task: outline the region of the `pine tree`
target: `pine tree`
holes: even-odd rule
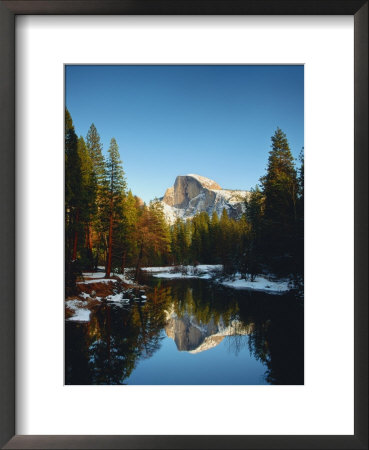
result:
[[[83,225],[81,232],[84,234],[84,245],[82,249],[83,255],[82,260],[82,264],[86,269],[91,270],[93,269],[92,237],[91,223],[97,211],[96,203],[97,187],[97,183],[92,161],[84,140],[82,136],[78,140],[78,152],[81,163],[81,169],[82,181],[80,193],[79,195],[81,200],[81,209],[80,220]]]
[[[176,264],[183,264],[184,253],[183,252],[183,226],[182,221],[179,217],[177,219],[171,228],[171,253],[174,260]]]
[[[65,115],[65,224],[65,250],[66,272],[66,288],[69,293],[73,290],[75,283],[75,278],[77,270],[75,262],[77,258],[78,233],[81,204],[80,192],[82,184],[81,161],[78,152],[78,142],[71,116],[66,108]]]
[[[184,221],[178,217],[176,221],[171,228],[171,253],[173,258],[172,262],[178,264],[186,264],[190,261],[189,254],[189,249],[191,242],[191,225],[190,221]]]
[[[250,274],[252,281],[260,270],[260,265],[264,255],[262,243],[263,233],[263,223],[264,197],[257,184],[254,189],[251,189],[251,193],[249,198],[246,202],[246,212],[245,214],[248,227],[245,245],[245,249],[243,269],[245,273]]]
[[[246,202],[246,217],[247,221],[250,226],[250,231],[254,238],[261,235],[262,222],[263,218],[264,201],[264,197],[257,184],[254,189],[252,187],[249,199]]]
[[[302,148],[299,156],[300,164],[298,182],[298,189],[297,212],[296,242],[295,253],[295,259],[296,263],[295,272],[297,278],[300,278],[299,282],[301,281],[303,284],[304,260],[304,148]]]
[[[118,224],[116,236],[117,258],[117,267],[120,267],[121,273],[123,274],[127,263],[132,264],[135,260],[137,249],[137,243],[134,237],[134,233],[137,226],[138,218],[140,211],[140,206],[135,197],[130,189],[127,194],[123,198],[122,204],[121,219]]]
[[[170,251],[170,230],[168,225],[165,219],[162,203],[155,199],[154,201],[150,202],[149,209],[151,217],[151,228],[155,238],[152,244],[152,252],[157,261],[155,261],[159,264],[165,263],[168,259]]]
[[[66,108],[65,117],[65,170],[66,174],[65,185],[65,197],[67,222],[70,226],[70,231],[73,227],[73,239],[71,260],[76,260],[77,230],[79,220],[80,208],[80,200],[79,195],[82,183],[81,168],[81,161],[78,152],[78,140],[69,111]]]
[[[265,244],[268,248],[269,254],[277,263],[276,259],[290,257],[293,244],[297,211],[296,209],[298,189],[298,185],[297,176],[294,164],[294,159],[290,150],[286,135],[278,128],[272,138],[272,148],[269,154],[267,173],[261,180],[263,192],[265,199],[264,220],[265,218]]]
[[[91,161],[96,183],[96,209],[94,214],[91,219],[91,240],[96,240],[96,266],[100,256],[101,247],[106,248],[106,243],[104,237],[103,230],[105,193],[106,187],[106,171],[105,160],[102,151],[103,147],[101,142],[100,137],[94,124],[92,123],[88,131],[86,139],[86,145]]]
[[[224,270],[226,273],[231,271],[230,246],[230,228],[231,226],[229,217],[226,209],[224,207],[221,217],[219,221],[219,238],[220,256],[220,260],[223,265]]]
[[[100,137],[94,124],[92,123],[87,134],[86,140],[86,144],[88,152],[92,161],[93,169],[96,177],[97,185],[102,187],[105,177],[105,165],[104,158],[102,152],[103,148],[100,139]]]
[[[195,265],[200,262],[204,263],[208,261],[210,252],[209,229],[210,220],[209,216],[207,212],[202,212],[193,217],[191,225],[192,225],[192,238],[190,252],[192,261]]]
[[[214,264],[219,262],[219,258],[220,248],[219,249],[220,231],[219,218],[217,212],[214,210],[210,221],[209,228],[210,256],[210,263]]]
[[[135,278],[138,282],[139,275],[139,271],[143,260],[146,255],[147,257],[148,249],[156,237],[153,232],[151,223],[152,219],[149,209],[145,204],[142,209],[138,219],[137,226],[134,232],[134,238],[137,242],[138,250],[136,265]]]
[[[303,207],[304,203],[304,146],[301,150],[299,157],[300,163],[298,182],[298,195],[300,202],[300,203]]]
[[[169,227],[165,220],[163,208],[160,202],[155,200],[150,203],[148,208],[145,204],[141,209],[136,228],[134,232],[134,238],[137,242],[138,250],[137,256],[135,277],[138,281],[140,267],[144,261],[148,264],[152,265],[165,263],[166,265],[169,261],[170,249],[170,232]]]
[[[108,219],[108,235],[107,244],[106,273],[105,277],[110,278],[112,263],[113,232],[114,224],[117,219],[117,215],[119,214],[125,192],[126,184],[124,177],[124,173],[119,153],[119,149],[115,138],[112,137],[108,151],[108,156],[106,164],[106,177],[103,184],[105,201],[104,210]]]

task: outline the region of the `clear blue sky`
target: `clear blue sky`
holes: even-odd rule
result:
[[[105,155],[111,138],[115,137],[118,143],[128,186],[133,192],[147,202],[155,197],[164,196],[165,189],[173,185],[176,176],[191,173],[202,175],[214,180],[226,189],[251,189],[265,172],[271,142],[270,138],[278,126],[286,133],[293,154],[296,159],[304,143],[304,66],[87,66],[66,66],[66,105],[71,114],[77,134],[85,137],[91,124],[95,124],[100,135]]]

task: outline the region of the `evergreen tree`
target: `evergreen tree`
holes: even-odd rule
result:
[[[67,292],[71,292],[74,288],[76,275],[78,271],[76,263],[77,253],[79,219],[81,206],[81,200],[79,196],[82,184],[81,161],[78,152],[78,141],[71,116],[66,108],[65,115],[65,238],[66,288]]]
[[[263,223],[264,197],[257,184],[254,189],[251,189],[251,193],[249,198],[246,202],[246,212],[245,214],[248,227],[247,230],[247,235],[245,245],[245,249],[243,269],[245,273],[250,274],[252,281],[260,271],[260,267],[264,255],[262,243],[263,233]]]
[[[229,217],[226,209],[224,207],[219,223],[220,232],[219,235],[220,259],[221,263],[226,273],[230,273],[232,269],[230,250],[230,233],[231,225]]]
[[[264,243],[268,250],[271,264],[275,266],[284,267],[287,271],[288,263],[287,259],[291,256],[294,243],[296,219],[296,208],[298,189],[298,185],[297,176],[294,164],[294,159],[290,150],[286,135],[278,128],[272,138],[272,148],[269,154],[267,173],[261,180],[265,204],[264,214],[265,226]]]
[[[163,209],[162,205],[157,201],[151,201],[149,207],[144,205],[139,216],[136,228],[134,234],[134,239],[137,241],[138,251],[135,277],[138,281],[139,274],[139,270],[143,262],[152,265],[164,263],[165,264],[169,263],[170,245],[170,232],[169,227],[165,220]]]
[[[105,163],[104,158],[102,152],[103,148],[100,139],[100,137],[94,124],[92,123],[87,134],[86,141],[86,146],[92,162],[94,172],[96,177],[97,184],[100,188],[103,185],[105,177]]]
[[[186,264],[190,262],[189,254],[189,250],[191,242],[191,221],[184,221],[178,217],[174,224],[171,228],[171,252],[173,260],[176,264]]]
[[[106,191],[106,171],[105,160],[101,150],[103,149],[99,134],[93,122],[88,131],[86,138],[86,146],[91,160],[96,182],[96,209],[94,214],[91,219],[91,239],[95,245],[96,260],[94,265],[98,264],[102,250],[106,249],[107,245],[104,233],[104,206]]]
[[[214,210],[210,221],[209,228],[210,255],[210,262],[213,264],[219,263],[219,259],[220,247],[219,249],[220,231],[219,218],[217,212]]]
[[[183,221],[179,217],[171,228],[171,253],[174,260],[177,264],[184,264],[185,259],[187,254],[187,247],[185,230],[185,226]]]
[[[170,248],[170,230],[165,218],[162,204],[156,199],[150,203],[149,208],[151,219],[151,230],[155,238],[151,244],[151,252],[153,257],[153,261],[155,264],[155,259],[158,264],[167,263],[169,258]]]
[[[295,274],[298,279],[295,284],[303,284],[304,260],[304,148],[302,148],[299,156],[300,164],[298,182],[298,189],[297,212],[296,241],[295,253],[294,256],[296,263],[295,269]]]
[[[97,182],[91,158],[86,146],[84,139],[81,136],[78,140],[78,152],[81,163],[81,170],[82,182],[79,196],[81,200],[81,212],[80,219],[83,226],[80,231],[80,232],[84,234],[84,244],[81,250],[82,254],[81,258],[83,267],[89,270],[93,270],[94,266],[93,262],[92,243],[92,236],[91,223],[97,212],[96,202],[97,188]]]
[[[127,263],[131,264],[135,262],[137,253],[137,244],[134,235],[138,220],[138,217],[140,213],[140,206],[135,196],[133,195],[130,189],[127,194],[123,198],[122,204],[121,219],[118,224],[116,242],[117,252],[117,262],[116,266],[120,268],[121,273],[123,274]]]
[[[192,239],[190,253],[191,251],[192,260],[195,265],[200,262],[204,262],[208,259],[210,247],[209,236],[209,226],[210,220],[209,215],[205,212],[201,212],[195,216],[192,220]]]
[[[298,183],[298,197],[300,201],[300,206],[301,204],[303,208],[304,202],[304,148],[302,148],[299,157],[300,163]],[[303,212],[302,210],[302,214],[303,216]]]
[[[147,256],[149,248],[152,244],[156,237],[153,232],[151,224],[152,217],[148,208],[145,204],[142,209],[138,219],[137,226],[134,233],[134,238],[137,242],[138,250],[136,265],[135,278],[138,282],[140,266],[142,266],[142,262],[145,256]]]
[[[125,194],[126,183],[124,177],[124,173],[119,153],[119,149],[115,138],[112,137],[108,151],[108,157],[106,165],[106,177],[103,184],[105,201],[103,210],[107,219],[108,223],[107,253],[105,269],[106,273],[106,278],[110,278],[110,276],[112,265],[112,255],[113,237],[114,225],[120,212],[124,194]]]

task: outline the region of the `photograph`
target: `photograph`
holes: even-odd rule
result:
[[[64,154],[64,318],[64,385],[304,385],[304,65],[92,65],[66,64],[65,72]]]

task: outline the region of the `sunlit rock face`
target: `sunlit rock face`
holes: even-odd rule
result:
[[[216,194],[210,190],[212,189],[217,190],[221,189],[219,185],[213,181],[206,178],[193,175],[188,175],[184,176],[177,176],[174,186],[174,202],[173,206],[177,208],[187,208],[191,200],[195,199],[200,193],[204,193],[205,197],[209,197],[208,202],[209,205],[212,200],[213,202]],[[210,198],[208,194],[212,194]]]
[[[233,218],[239,218],[245,210],[245,199],[250,195],[248,191],[222,189],[215,181],[205,177],[193,174],[182,176],[177,176],[173,187],[167,189],[164,196],[161,200],[164,208],[164,212],[168,222],[173,223],[178,218],[188,219],[201,212],[205,211],[211,216],[215,210],[219,217],[225,208],[229,216]]]
[[[213,319],[206,324],[201,323],[194,317],[186,313],[179,318],[174,312],[167,314],[168,319],[165,329],[167,336],[174,340],[179,351],[186,351],[190,353],[198,353],[207,350],[216,346],[223,340],[225,336],[246,335],[251,333],[253,329],[253,324],[245,326],[235,319],[226,327],[221,318],[216,325]]]
[[[170,206],[174,206],[174,187],[171,187],[167,189],[163,198],[162,201],[166,204]]]

